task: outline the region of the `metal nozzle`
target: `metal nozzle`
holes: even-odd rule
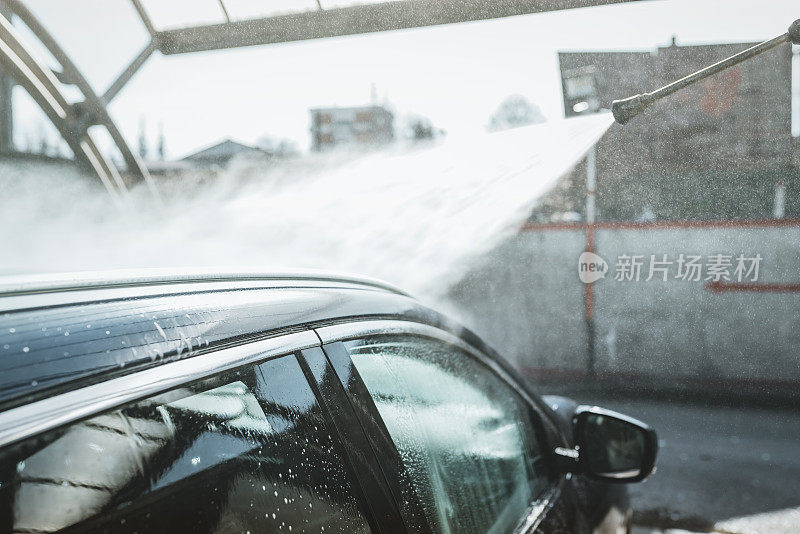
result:
[[[612,102],[612,113],[616,121],[620,124],[625,124],[633,118],[643,112],[649,107],[653,100],[649,95],[643,95],[639,94],[632,97],[620,100],[616,100]]]
[[[790,27],[788,33],[789,39],[792,43],[796,45],[800,45],[800,18],[799,20],[794,21]]]
[[[759,44],[688,76],[654,91],[612,102],[612,113],[617,123],[625,124],[649,107],[654,102],[699,81],[783,44],[790,43],[800,45],[800,18],[791,24],[787,33]]]

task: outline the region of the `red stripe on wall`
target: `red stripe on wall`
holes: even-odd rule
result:
[[[732,220],[687,220],[640,222],[630,221],[604,221],[594,223],[595,229],[624,230],[690,229],[727,228],[771,228],[800,227],[800,219],[734,219]],[[527,223],[521,227],[520,231],[575,230],[586,230],[586,223]]]
[[[586,224],[582,223],[527,223],[520,228],[521,232],[532,231],[563,230],[586,230]],[[597,227],[597,223],[595,223],[595,227]]]
[[[654,384],[662,384],[672,386],[682,386],[701,385],[706,388],[711,388],[719,390],[742,388],[755,389],[785,389],[797,393],[800,389],[800,380],[793,379],[758,377],[704,377],[692,375],[680,375],[657,373],[613,371],[598,371],[595,376],[596,383],[626,384],[632,387],[641,387],[647,389]],[[523,366],[518,370],[525,376],[534,380],[551,383],[585,382],[587,378],[586,370],[579,369],[569,369]]]
[[[800,283],[740,283],[720,281],[708,282],[705,286],[706,289],[714,293],[733,292],[781,293],[800,293]]]

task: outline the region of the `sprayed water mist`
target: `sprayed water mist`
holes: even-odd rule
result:
[[[613,122],[609,114],[603,114],[444,141],[436,145],[388,149],[358,156],[329,155],[276,163],[240,160],[200,181],[197,175],[160,182],[167,206],[160,210],[149,201],[145,186],[132,190],[134,213],[121,214],[114,209],[102,188],[73,171],[26,161],[0,162],[0,244],[2,273],[19,273],[154,267],[243,267],[255,270],[306,268],[346,271],[381,278],[426,298],[436,299],[469,268],[471,262],[518,228],[544,193],[585,154]]]

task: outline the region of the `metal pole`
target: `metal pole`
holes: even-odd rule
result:
[[[594,145],[588,152],[586,162],[587,166],[586,181],[586,252],[595,252],[594,228],[595,220],[595,198],[596,176],[596,149]],[[585,319],[587,331],[587,378],[588,382],[594,382],[596,377],[595,364],[595,334],[594,311],[594,295],[593,282],[585,284]]]
[[[793,45],[792,66],[792,77],[791,88],[792,100],[791,133],[794,138],[800,137],[800,47]]]
[[[596,147],[592,146],[587,155],[587,168],[586,187],[587,191],[586,204],[586,218],[587,224],[592,225],[594,224],[596,219],[595,208],[596,169]]]
[[[156,36],[157,31],[146,10],[142,4],[140,0],[131,0],[131,1],[141,20],[151,37],[152,38]]]
[[[763,53],[783,44],[788,43],[800,44],[800,19],[798,19],[790,27],[788,32],[776,38],[761,43],[663,87],[652,92],[637,95],[621,100],[612,101],[612,112],[616,121],[623,125],[647,109],[651,104],[686,87]]]
[[[148,44],[131,63],[116,79],[106,91],[103,96],[103,100],[107,104],[111,102],[119,92],[130,80],[134,75],[143,65],[156,49],[156,43],[152,39]]]
[[[785,206],[786,188],[783,182],[777,182],[774,187],[773,217],[773,218],[778,219],[783,219],[785,215]]]
[[[224,0],[218,0],[218,2],[227,22],[230,23],[231,21],[231,17],[230,19],[229,13],[224,3]]]
[[[0,70],[0,152],[14,152],[13,135],[13,91],[14,83],[13,78],[4,72]],[[0,8],[0,15],[6,18],[9,22],[13,23],[12,18],[12,12],[3,4]]]
[[[14,152],[14,146],[13,137],[14,133],[13,104],[13,94],[14,82],[12,77],[0,71],[0,151],[5,152]]]

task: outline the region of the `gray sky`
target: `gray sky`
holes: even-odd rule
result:
[[[673,34],[681,44],[763,40],[782,33],[800,13],[795,0],[654,0],[630,4],[524,16],[465,24],[167,57],[155,54],[111,105],[111,111],[129,140],[135,145],[141,117],[145,117],[151,143],[155,143],[158,122],[164,123],[169,155],[180,156],[226,137],[253,143],[264,134],[294,139],[303,149],[309,145],[309,107],[368,103],[372,82],[399,116],[410,113],[425,115],[453,136],[481,130],[500,101],[510,94],[521,94],[539,105],[547,118],[563,116],[556,52],[562,50],[597,49],[605,50],[648,49],[667,44]],[[100,93],[145,44],[148,37],[127,0],[28,0],[28,4],[64,46]],[[157,21],[178,22],[184,17],[202,20],[218,15],[211,0],[154,0],[147,3]],[[18,139],[41,131],[40,118],[32,105],[17,97]],[[310,2],[284,0],[228,0],[242,11],[265,5],[288,8]]]

